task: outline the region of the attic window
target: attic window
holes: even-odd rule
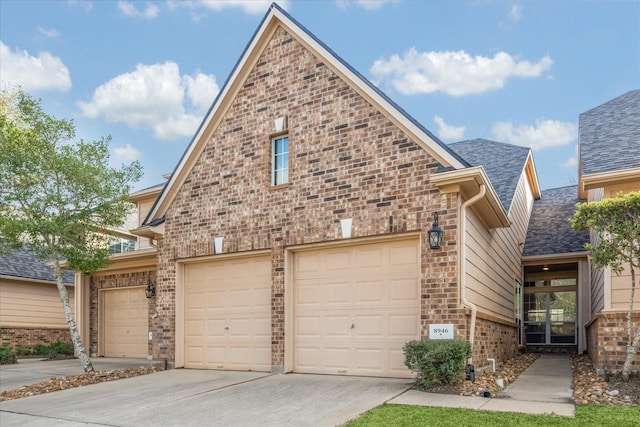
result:
[[[273,186],[288,183],[289,148],[289,139],[287,134],[282,136],[274,137],[271,142],[271,151],[272,167],[271,165],[272,177],[271,183]]]

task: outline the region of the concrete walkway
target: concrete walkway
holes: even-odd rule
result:
[[[570,357],[566,355],[543,354],[510,385],[505,389],[502,396],[495,398],[471,397],[440,394],[426,393],[412,389],[389,401],[388,403],[398,404],[472,409],[505,412],[513,412],[535,414],[553,414],[563,416],[575,416],[575,406],[572,400],[572,366]]]

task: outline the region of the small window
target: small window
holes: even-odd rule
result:
[[[110,240],[109,250],[111,254],[125,253],[135,251],[135,240],[125,239],[124,238],[112,237]]]
[[[289,141],[288,136],[281,136],[272,139],[272,168],[271,166],[272,174],[272,185],[278,185],[288,183],[288,170],[289,148],[288,150]]]

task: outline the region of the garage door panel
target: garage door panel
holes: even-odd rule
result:
[[[384,361],[384,350],[377,347],[376,348],[355,346],[354,351],[354,357],[357,362],[356,366],[354,368],[359,371],[367,370],[367,371],[371,370],[379,372],[384,370],[385,366]]]
[[[202,309],[190,310],[188,304],[185,308],[185,327],[192,320],[201,320],[208,326],[201,335],[185,333],[185,348],[201,346],[206,349],[201,360],[185,358],[185,368],[196,368],[271,371],[271,262],[268,256],[219,260],[198,264],[185,265],[185,300],[204,291],[206,295]],[[199,279],[190,281],[193,277]]]
[[[391,268],[393,271],[396,267],[413,266],[417,266],[419,262],[419,253],[418,246],[394,245],[390,245],[389,251],[390,263]]]
[[[417,240],[369,244],[357,246],[314,250],[308,252],[294,253],[293,282],[294,302],[294,370],[299,372],[345,374],[376,376],[413,377],[412,373],[404,366],[404,356],[402,350],[404,343],[420,336],[419,246]],[[340,264],[333,267],[332,262]],[[302,266],[297,264],[302,259]]]
[[[340,370],[346,370],[348,367],[349,354],[350,350],[347,344],[343,346],[328,346],[324,348],[323,357],[325,361],[324,367],[332,369],[339,371],[337,372],[328,372],[331,373],[339,373]]]
[[[389,318],[389,337],[396,340],[405,341],[414,339],[419,333],[419,320],[418,316],[412,315],[391,315]]]
[[[415,278],[398,278],[390,280],[389,287],[391,291],[389,294],[389,301],[396,302],[405,302],[414,303],[419,297],[419,289],[416,285]]]
[[[334,273],[342,272],[351,268],[351,253],[348,251],[338,251],[333,253],[330,253],[323,257],[321,254],[318,258],[322,261],[321,267],[323,269],[319,271],[333,272]]]
[[[376,268],[383,264],[383,249],[376,247],[377,248],[363,249],[357,249],[355,253],[356,253],[355,261],[356,263],[355,267],[358,269],[365,270],[366,271],[372,268]]]

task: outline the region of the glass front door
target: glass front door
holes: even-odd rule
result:
[[[576,291],[561,291],[559,292],[546,292],[524,293],[524,308],[527,344],[576,344],[575,328],[576,314]]]

